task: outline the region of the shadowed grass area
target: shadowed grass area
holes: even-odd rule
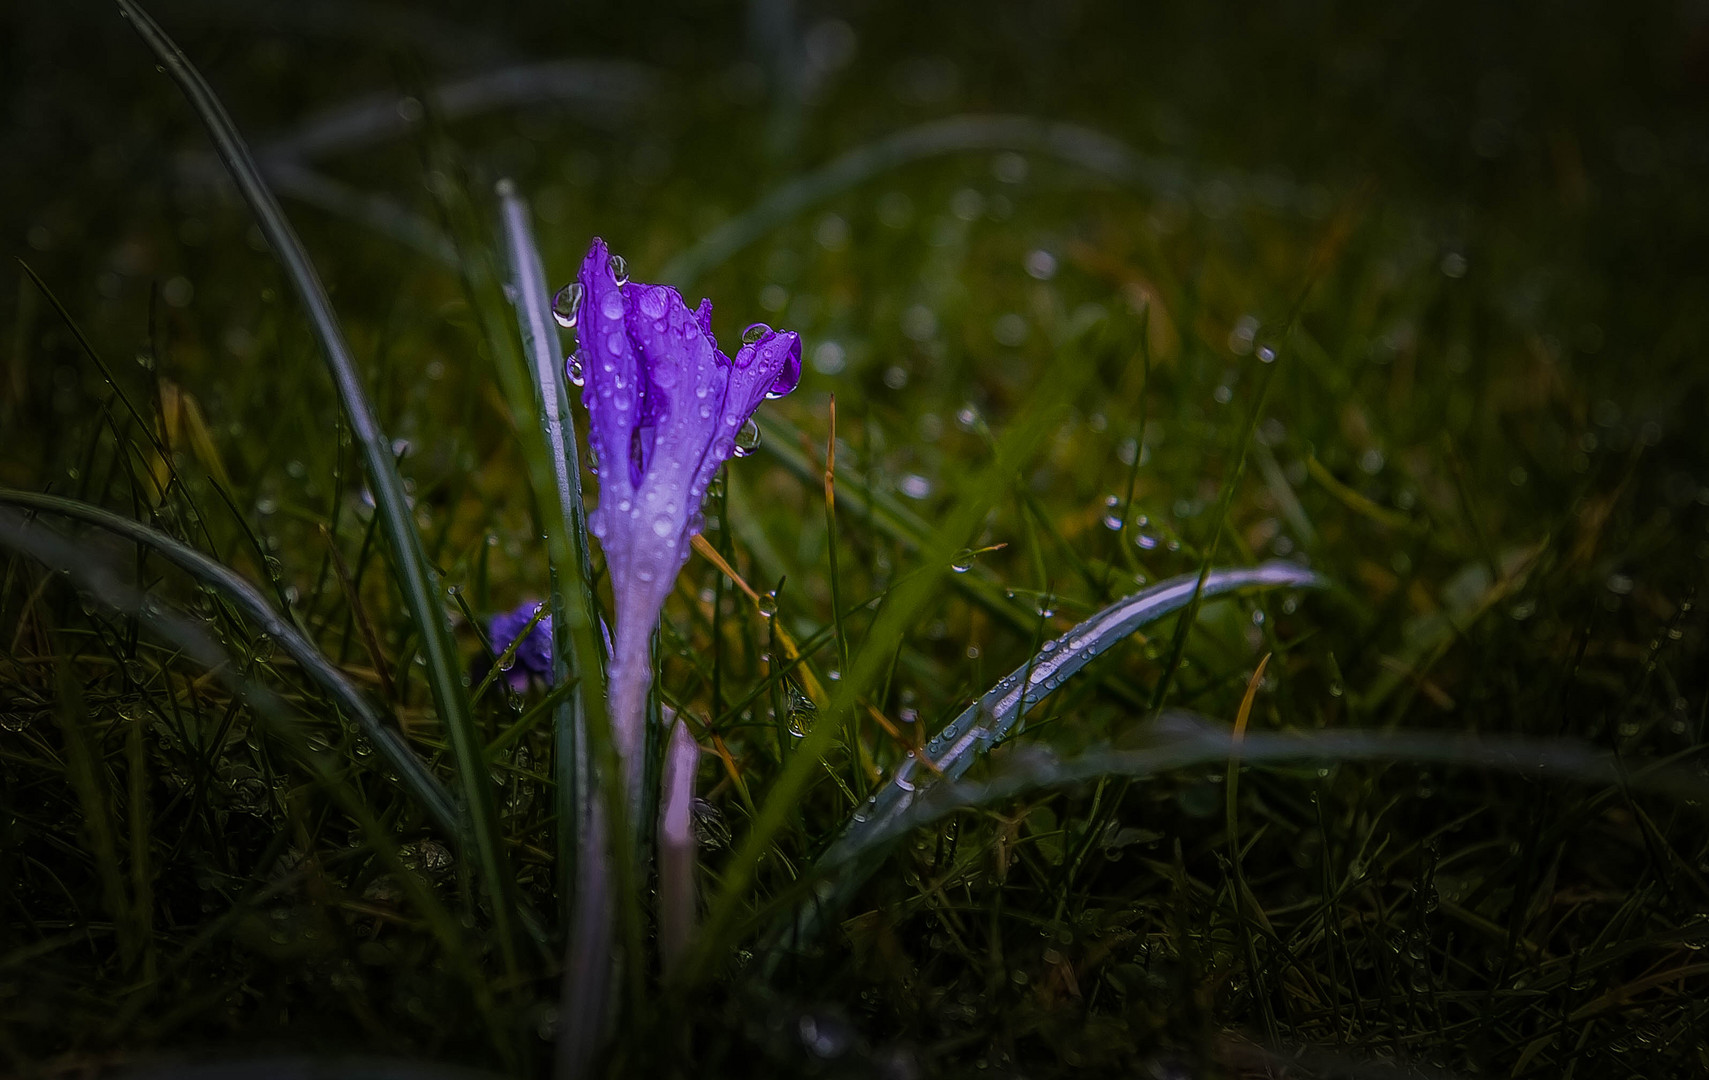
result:
[[[1107,3],[657,5],[624,13],[163,2],[150,8],[220,99],[307,260],[287,273],[290,229],[257,229],[197,117],[114,7],[0,13],[0,80],[11,106],[0,201],[10,276],[0,290],[0,1016],[0,1064],[31,1076],[223,1054],[300,1070],[303,1053],[457,1063],[503,1075],[548,1076],[552,1057],[587,771],[604,765],[599,618],[611,601],[578,504],[600,477],[554,444],[559,343],[542,307],[600,234],[635,274],[709,295],[727,352],[755,320],[799,331],[807,348],[801,388],[763,407],[755,452],[731,463],[707,498],[705,542],[679,579],[658,635],[659,703],[683,718],[702,751],[695,813],[704,919],[681,977],[663,982],[646,950],[656,917],[648,862],[618,907],[624,1010],[607,1065],[623,1075],[1363,1075],[1674,1076],[1709,1068],[1706,628],[1696,596],[1709,557],[1703,103],[1709,23],[1685,10],[1194,6],[1165,12]],[[1206,591],[1025,700],[1006,698],[1075,626],[1147,586],[1276,559],[1308,566],[1328,588]],[[511,691],[485,619],[526,599],[549,600],[564,662],[559,690]],[[969,767],[928,748],[934,734],[988,724],[1004,741]],[[843,830],[876,797],[884,826]]]

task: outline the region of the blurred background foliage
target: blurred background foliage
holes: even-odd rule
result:
[[[768,405],[765,440],[714,495],[707,537],[818,652],[792,683],[767,682],[768,626],[705,560],[690,562],[663,631],[665,698],[711,725],[700,816],[710,874],[843,662],[833,620],[912,570],[917,538],[1053,379],[1083,378],[1071,408],[971,542],[967,570],[904,643],[873,728],[804,804],[789,857],[818,851],[866,784],[1050,636],[1140,584],[1196,569],[1215,535],[1221,562],[1304,559],[1340,586],[1333,598],[1262,597],[1205,606],[1168,700],[1229,721],[1262,654],[1272,652],[1251,724],[1573,736],[1631,756],[1696,758],[1705,741],[1704,619],[1691,602],[1709,554],[1705,376],[1709,10],[1701,4],[1189,4],[766,0],[614,6],[165,1],[152,5],[246,132],[329,286],[397,454],[474,669],[483,661],[477,618],[543,592],[544,551],[465,265],[490,257],[493,182],[511,176],[531,203],[549,275],[565,281],[596,233],[625,255],[634,277],[710,296],[725,349],[758,319],[804,335],[808,370],[796,394]],[[766,979],[749,963],[680,1019],[705,1073],[1051,1074],[1080,1068],[1239,1073],[1297,1053],[1307,1076],[1407,1060],[1463,1072],[1656,1077],[1705,1068],[1709,861],[1700,805],[1452,768],[1351,766],[1247,771],[1231,839],[1221,771],[1045,792],[905,845],[823,946]],[[491,964],[467,875],[328,711],[321,731],[415,870],[466,918],[469,954],[452,956],[372,857],[374,841],[288,765],[217,683],[25,558],[0,560],[0,1061],[59,1074],[174,1049],[360,1048],[538,1072],[553,1030],[556,976],[548,957],[483,1000],[464,969]],[[358,465],[306,323],[192,113],[110,5],[86,1],[0,10],[0,244],[0,484],[86,499],[165,528],[249,575],[396,714],[426,755],[442,744],[376,544]],[[522,890],[551,906],[551,810],[538,694],[481,700]],[[1037,737],[1075,748],[1140,730],[1167,662],[1168,633],[1117,650],[1032,716]],[[156,595],[207,617],[239,663],[315,713],[316,696],[257,629],[225,617],[186,580],[101,538],[83,537]],[[829,537],[820,482],[834,394],[841,515]],[[150,493],[171,459],[184,485],[163,503]],[[764,891],[787,884],[788,857],[767,864]],[[1218,501],[1247,447],[1226,519]]]

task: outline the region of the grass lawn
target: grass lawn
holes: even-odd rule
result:
[[[590,1026],[596,1073],[624,1076],[1679,1077],[1709,1073],[1709,654],[1702,600],[1709,535],[1709,13],[1694,5],[1296,5],[736,0],[625,6],[154,1],[145,14],[94,1],[0,10],[0,708],[0,1071],[26,1076],[182,1075],[183,1062],[269,1062],[280,1074],[569,1077],[579,1023]],[[626,462],[594,459],[574,367],[597,402],[596,336],[545,317],[597,235],[627,262],[622,277],[712,298],[711,331],[732,356],[758,322],[801,335],[800,386],[762,405],[706,491],[702,529],[656,625],[637,800],[620,794],[613,611],[632,587],[582,516]],[[543,600],[559,665],[535,679],[489,620]],[[595,893],[612,905],[597,938],[619,961],[589,977],[565,959]],[[672,717],[687,735],[691,778],[663,764]]]

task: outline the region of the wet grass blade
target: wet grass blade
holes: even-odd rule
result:
[[[547,543],[552,586],[555,676],[578,679],[578,692],[563,699],[554,717],[560,894],[568,933],[557,1071],[562,1076],[583,1076],[605,1042],[614,994],[613,923],[620,932],[628,1004],[632,1014],[640,1012],[646,965],[638,883],[642,852],[617,849],[613,839],[631,835],[620,784],[597,784],[597,778],[621,776],[607,712],[603,661],[591,588],[592,576],[576,446],[558,336],[547,308],[548,290],[525,204],[511,181],[498,184],[507,257],[525,356],[511,358],[495,329],[488,329],[501,369],[526,368],[510,395]],[[539,422],[533,430],[523,430],[530,404]],[[479,282],[470,280],[470,293],[479,301]]]
[[[899,764],[888,783],[851,817],[843,832],[820,859],[814,872],[830,879],[820,884],[814,903],[784,922],[791,934],[807,935],[816,923],[814,912],[835,907],[878,867],[883,848],[898,832],[897,821],[910,819],[911,808],[937,786],[955,785],[979,756],[1009,737],[1029,708],[1052,693],[1094,659],[1146,625],[1190,605],[1196,595],[1205,598],[1246,589],[1286,587],[1324,588],[1328,583],[1317,574],[1296,564],[1276,561],[1253,567],[1212,571],[1202,579],[1198,573],[1177,576],[1110,605],[1057,639],[1044,643],[1038,653],[999,682],[940,731],[924,747],[926,762],[911,756]]]
[[[1141,154],[1120,141],[1090,128],[1014,115],[956,116],[909,128],[852,150],[817,170],[794,179],[766,194],[749,210],[713,230],[663,269],[660,278],[684,288],[774,227],[815,204],[910,162],[942,155],[991,150],[1017,150],[1048,155],[1145,190],[1161,193],[1177,193],[1186,188],[1190,177],[1182,166]]]
[[[1008,738],[1029,708],[1049,695],[1095,658],[1146,625],[1189,605],[1196,591],[1205,598],[1250,588],[1300,587],[1321,588],[1328,584],[1322,577],[1297,564],[1275,561],[1254,567],[1216,570],[1205,576],[1201,587],[1198,573],[1171,578],[1103,609],[1059,638],[1043,644],[1038,654],[1004,678],[929,741],[924,753],[948,782],[961,778],[980,754]],[[867,846],[866,837],[882,832],[886,819],[904,810],[918,788],[927,785],[926,767],[914,758],[901,763],[884,789],[852,820],[846,832],[824,857],[830,866],[857,854]]]
[[[119,7],[196,110],[308,314],[332,375],[362,457],[376,504],[375,515],[390,551],[400,591],[417,630],[432,698],[456,759],[463,790],[470,851],[491,903],[494,928],[508,970],[515,971],[515,892],[480,733],[473,720],[462,680],[462,665],[441,600],[438,576],[426,553],[387,440],[374,415],[353,356],[324,287],[301,242],[264,181],[241,135],[210,87],[166,33],[132,0],[118,0]]]
[[[366,699],[362,692],[316,646],[282,618],[255,586],[231,569],[162,532],[100,508],[61,497],[0,489],[0,504],[56,514],[93,525],[150,548],[203,585],[217,591],[271,638],[338,706],[352,717],[380,756],[397,772],[399,786],[420,804],[438,827],[454,840],[462,840],[457,805],[412,749],[399,731]]]
[[[562,697],[553,712],[561,895],[569,902],[587,822],[586,805],[591,793],[587,727],[590,708],[604,715],[604,682],[591,589],[592,574],[578,454],[557,329],[548,310],[549,290],[531,226],[528,207],[510,180],[498,184],[506,250],[524,351],[533,380],[540,425],[550,456],[556,496],[556,517],[542,505],[552,585],[549,602],[553,618],[555,680],[577,679],[577,689]]]
[[[1242,766],[1319,762],[1385,762],[1472,767],[1535,777],[1541,775],[1595,785],[1623,785],[1683,800],[1702,800],[1709,791],[1709,782],[1687,762],[1626,760],[1577,740],[1502,736],[1474,737],[1427,732],[1330,731],[1245,733],[1238,738],[1232,728],[1172,709],[1159,718],[1157,734],[1147,743],[1133,748],[1102,748],[1064,758],[1041,746],[1022,749],[985,781],[936,784],[871,835],[873,845],[886,843],[958,810],[988,806],[1045,789],[1111,776],[1142,778],[1182,769],[1223,764],[1236,754]]]

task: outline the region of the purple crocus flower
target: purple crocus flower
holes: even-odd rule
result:
[[[553,680],[552,649],[552,619],[549,614],[542,617],[516,646],[511,666],[503,672],[503,678],[512,691],[523,692],[533,683],[549,686]],[[501,656],[524,631],[540,606],[538,601],[525,601],[513,610],[493,616],[489,625],[489,636],[495,656]]]
[[[593,240],[575,284],[553,306],[561,321],[576,327],[580,348],[570,362],[569,380],[581,384],[589,416],[589,440],[599,465],[600,494],[588,524],[605,552],[613,592],[615,628],[608,684],[611,733],[623,767],[623,789],[632,810],[639,806],[646,696],[651,679],[650,641],[663,605],[702,525],[700,503],[717,469],[737,451],[737,438],[762,400],[791,392],[799,380],[802,350],[798,334],[751,325],[733,359],[720,351],[712,335],[710,300],[691,312],[674,288],[630,282],[601,239]],[[560,1043],[560,1076],[586,1076],[605,1036],[611,957],[611,897],[606,865],[609,844],[599,802],[588,813],[592,847],[578,877],[576,914],[566,961],[564,1026]],[[695,745],[681,728],[667,751],[661,866],[662,924],[667,961],[679,956],[693,915],[692,852],[681,845],[683,812],[693,795]]]
[[[620,263],[596,237],[577,276],[582,294],[575,314],[584,401],[589,414],[589,438],[599,465],[600,495],[588,525],[605,552],[614,595],[616,625],[610,674],[610,710],[615,744],[626,764],[630,795],[637,793],[646,691],[650,681],[649,643],[660,611],[690,553],[690,539],[702,528],[701,501],[717,469],[737,452],[737,437],[763,400],[788,394],[800,379],[802,346],[798,334],[754,324],[732,359],[720,351],[712,335],[709,299],[692,312],[674,288],[627,281]]]

